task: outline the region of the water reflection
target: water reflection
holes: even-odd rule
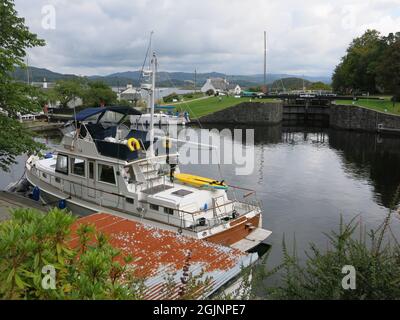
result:
[[[263,220],[264,227],[274,232],[268,242],[273,245],[270,257],[273,265],[281,262],[281,241],[285,234],[289,244],[295,235],[300,256],[311,241],[324,248],[327,244],[324,234],[338,227],[340,214],[348,222],[357,214],[368,229],[375,228],[384,220],[396,189],[400,182],[400,137],[382,136],[366,133],[333,130],[320,128],[270,126],[255,128],[254,137],[255,141],[254,170],[250,175],[235,176],[235,165],[181,165],[181,171],[219,179],[223,179],[232,185],[255,189],[264,209]],[[0,187],[5,188],[8,183],[18,180],[23,173],[26,156],[20,156],[18,164],[12,167],[10,173],[0,173]],[[43,136],[40,141],[50,146],[57,145],[60,141],[60,135]],[[394,233],[400,234],[400,227],[397,223],[392,229]],[[221,130],[227,126],[202,126],[209,129],[215,128]],[[243,126],[230,128],[246,129]]]

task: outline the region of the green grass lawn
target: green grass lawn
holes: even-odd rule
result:
[[[358,99],[360,100],[355,101],[351,100],[336,100],[335,103],[341,105],[339,104],[352,105],[354,101],[354,105],[360,106],[368,108],[379,111],[397,115],[400,115],[400,103],[398,102],[396,103],[394,107],[393,108],[393,104],[390,100],[390,97],[384,97],[383,96],[384,100]]]
[[[179,110],[184,110],[189,112],[190,118],[194,119],[235,105],[243,102],[247,102],[251,101],[256,102],[270,102],[275,100],[273,99],[258,99],[246,97],[247,98],[235,98],[231,96],[228,96],[216,97],[213,96],[208,98],[194,101],[183,102],[175,105]]]

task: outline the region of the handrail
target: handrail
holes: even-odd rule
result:
[[[199,210],[194,212],[190,212],[179,209],[175,209],[181,217],[173,217],[168,214],[162,214],[154,212],[151,213],[156,214],[162,217],[167,217],[168,223],[172,220],[176,220],[176,222],[180,222],[181,228],[188,230],[197,231],[196,219],[195,216],[201,213],[205,213],[216,210],[215,209],[232,205],[235,211],[235,205],[246,207],[244,209],[248,208],[245,213],[239,214],[242,216],[258,208],[262,209],[259,205],[243,202],[237,200],[233,200],[226,203],[216,206],[211,207],[206,210]],[[75,189],[75,185],[83,189],[84,188],[124,198],[130,197],[129,196],[92,187],[83,184],[83,180],[79,183],[74,181],[65,179],[61,177],[38,168],[35,164],[32,168],[38,172],[38,177],[41,181],[41,173],[47,174],[50,178],[50,184],[52,178],[56,178],[68,181],[70,185],[69,195],[72,196],[72,187],[74,190],[74,197],[86,200],[77,194]],[[201,226],[203,230],[207,230],[214,226],[223,224],[220,218],[226,216],[226,214],[220,214],[210,219],[206,219],[208,226]],[[116,209],[130,214],[139,215],[134,212],[129,212],[120,208]],[[193,226],[186,227],[185,222],[193,223]],[[140,201],[143,203],[151,203],[147,201]],[[60,191],[65,192],[64,187]],[[139,185],[145,184],[143,182]],[[118,203],[120,201],[118,197]],[[183,219],[187,217],[188,219]],[[87,201],[91,201],[86,199]]]

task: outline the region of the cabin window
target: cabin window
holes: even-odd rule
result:
[[[114,172],[114,167],[109,165],[102,164],[98,164],[98,180],[101,182],[103,182],[116,185],[115,173]]]
[[[94,179],[94,162],[90,161],[89,162],[89,177],[90,179]]]
[[[128,198],[127,196],[126,201],[126,202],[130,204],[134,204],[134,199],[132,198]]]
[[[174,210],[171,208],[164,207],[164,213],[171,215],[175,214],[174,213]]]
[[[71,158],[71,173],[77,175],[81,176],[85,176],[85,160],[80,159],[76,158]]]
[[[150,209],[154,210],[155,211],[159,211],[159,206],[154,204],[151,204],[150,202]]]
[[[68,156],[59,154],[57,155],[57,159],[55,171],[59,173],[66,174],[67,176],[68,172]]]

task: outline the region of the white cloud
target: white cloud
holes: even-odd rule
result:
[[[110,0],[16,0],[16,7],[21,16],[26,17],[27,24],[47,42],[47,46],[30,50],[30,60],[32,65],[50,68],[56,71],[86,74],[105,74],[113,72],[136,69],[142,64],[150,30],[155,30],[154,41],[162,70],[191,71],[197,68],[199,72],[218,71],[233,74],[263,73],[263,30],[268,32],[268,72],[316,75],[329,75],[353,38],[360,35],[368,28],[375,28],[384,33],[400,31],[400,0],[346,0],[330,1],[312,0],[301,2],[293,0],[255,0],[251,1],[231,0],[138,0],[132,1]],[[56,30],[44,30],[41,23],[42,17],[41,8],[49,4],[55,5],[56,13]]]

